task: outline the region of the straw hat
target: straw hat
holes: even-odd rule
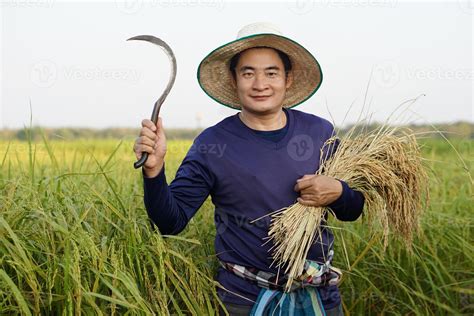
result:
[[[301,45],[294,41],[283,36],[276,26],[269,23],[254,23],[244,27],[238,32],[237,39],[221,46],[214,50],[203,59],[198,67],[197,76],[201,88],[214,100],[226,106],[236,109],[240,109],[240,101],[236,91],[232,84],[232,74],[229,68],[231,58],[236,54],[249,48],[260,47],[269,47],[277,49],[287,54],[292,64],[293,82],[291,86],[287,89],[285,98],[283,102],[283,107],[288,108],[294,107],[305,101],[315,93],[321,85],[322,79],[322,72],[319,64],[313,55]]]

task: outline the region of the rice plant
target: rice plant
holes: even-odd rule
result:
[[[214,277],[218,266],[213,247],[215,233],[212,203],[208,199],[180,236],[162,236],[152,228],[144,208],[141,173],[131,167],[134,160],[131,141],[106,140],[51,141],[45,138],[40,142],[2,142],[0,148],[0,314],[46,315],[50,314],[147,315],[215,315],[220,304],[216,295]],[[471,178],[473,143],[471,139],[451,140],[466,164],[461,164],[452,147],[442,140],[424,139],[420,142],[422,156],[428,169],[430,203],[424,210],[420,223],[420,233],[413,236],[411,254],[401,239],[390,240],[390,246],[384,251],[382,234],[367,230],[365,220],[342,224],[330,217],[328,224],[333,229],[337,245],[333,264],[345,271],[340,287],[345,315],[421,315],[434,314],[439,315],[474,314],[474,253],[473,222],[474,204]],[[169,141],[166,167],[167,177],[170,182],[192,141]]]

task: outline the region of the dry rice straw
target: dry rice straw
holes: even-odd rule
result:
[[[321,158],[320,167],[317,173],[343,180],[353,189],[362,192],[365,198],[364,214],[371,228],[382,229],[384,238],[384,246],[388,246],[388,237],[392,232],[402,237],[406,244],[410,249],[414,233],[419,230],[419,218],[422,211],[423,198],[428,197],[426,173],[422,165],[422,157],[415,136],[411,130],[382,126],[371,132],[357,131],[355,127],[341,139],[337,149],[330,159],[325,159],[324,154],[330,153],[336,142],[335,136],[328,140],[321,150]],[[286,264],[285,272],[290,276],[286,285],[287,291],[291,286],[292,280],[302,274],[305,259],[311,246],[321,232],[321,223],[330,209],[323,207],[311,207],[296,203],[273,215],[269,231],[269,239],[275,244],[272,248],[273,264],[280,268]]]

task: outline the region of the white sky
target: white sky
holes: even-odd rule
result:
[[[212,125],[235,112],[211,100],[200,88],[195,77],[198,63],[213,49],[235,39],[238,30],[245,24],[261,21],[276,23],[285,35],[295,40],[312,52],[321,64],[324,78],[322,86],[314,96],[296,109],[322,116],[341,124],[351,102],[356,101],[345,122],[353,122],[362,108],[364,94],[370,75],[373,70],[369,93],[374,120],[382,121],[403,101],[425,94],[412,108],[421,118],[414,120],[419,123],[453,122],[460,120],[474,121],[473,113],[472,24],[474,9],[472,2],[461,0],[416,3],[398,0],[299,0],[283,2],[241,3],[218,0],[146,0],[72,2],[56,0],[0,0],[1,19],[1,79],[0,128],[18,128],[29,124],[31,99],[34,124],[51,127],[139,127],[142,119],[150,116],[153,105],[168,81],[169,63],[164,51],[152,44],[125,40],[136,35],[148,34],[163,38],[173,49],[177,58],[178,72],[176,82],[161,111],[165,127],[204,127]]]

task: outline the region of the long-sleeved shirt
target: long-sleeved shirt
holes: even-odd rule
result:
[[[258,221],[249,223],[254,219],[295,203],[298,193],[293,190],[297,180],[306,174],[314,174],[319,169],[320,157],[329,157],[336,149],[320,151],[325,141],[335,134],[333,127],[328,121],[314,115],[295,110],[284,109],[287,116],[287,123],[284,129],[276,131],[260,132],[251,129],[242,122],[237,114],[226,118],[217,124],[204,130],[194,141],[178,170],[173,181],[167,185],[164,168],[155,178],[144,177],[144,201],[150,219],[155,223],[162,234],[177,234],[182,231],[210,194],[215,210],[215,223],[216,227],[215,252],[220,260],[271,272],[277,274],[276,268],[268,268],[272,262],[270,249],[274,244],[270,242],[264,243],[268,234],[270,215]],[[345,182],[341,181],[343,188],[341,196],[329,206],[339,220],[348,221],[356,220],[361,214],[364,202],[363,194],[351,189]],[[261,288],[221,268],[216,275],[217,281],[230,291],[255,301]],[[321,236],[314,242],[308,254],[308,259],[324,262],[330,249],[332,249],[334,238],[330,228],[324,227]],[[336,307],[341,302],[337,286],[327,286],[319,289],[325,309]],[[223,301],[236,304],[251,305],[252,302],[218,288],[218,293]]]

